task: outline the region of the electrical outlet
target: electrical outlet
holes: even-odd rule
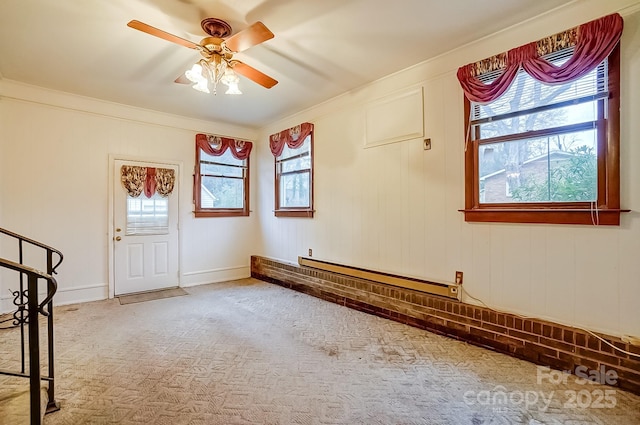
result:
[[[461,271],[456,271],[455,276],[455,283],[459,285],[462,285],[463,283],[463,272]]]
[[[425,139],[424,138],[423,145],[423,149],[426,150],[430,150],[431,148],[431,139],[429,138]]]
[[[308,250],[308,256],[311,257],[312,257],[312,250],[310,247]]]

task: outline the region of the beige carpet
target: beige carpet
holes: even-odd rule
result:
[[[182,288],[170,288],[172,289],[167,289],[134,294],[128,295],[124,295],[118,296],[119,303],[122,305],[137,303],[162,299],[185,295],[189,294]]]
[[[62,410],[45,417],[45,425],[104,424],[202,425],[209,424],[561,424],[640,424],[640,397],[599,385],[579,385],[571,375],[538,383],[536,365],[353,310],[263,282],[247,280],[188,288],[190,295],[121,306],[116,299],[63,307],[56,309],[57,393]],[[600,395],[606,390],[614,391],[607,400],[615,400],[615,407],[608,408]],[[0,334],[0,359],[6,359],[5,345]],[[580,395],[580,406],[571,407],[573,394]],[[541,397],[551,400],[547,407]],[[586,396],[593,398],[587,407]],[[533,404],[533,394],[540,398]]]

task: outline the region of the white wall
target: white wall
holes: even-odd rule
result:
[[[640,196],[640,147],[637,136],[640,132],[640,13],[638,0],[585,0],[570,5],[396,74],[271,125],[261,131],[259,151],[259,212],[264,244],[263,255],[294,262],[311,247],[315,257],[353,265],[419,277],[453,281],[456,270],[464,271],[466,290],[490,305],[504,310],[543,318],[618,335],[640,335]],[[635,211],[623,215],[620,227],[466,223],[458,209],[464,208],[463,95],[455,76],[457,67],[617,11],[626,19],[622,46],[622,122],[621,159],[622,205]],[[315,122],[315,219],[273,218],[273,158],[267,148],[268,135],[304,121]],[[423,151],[421,138],[364,150],[364,116],[367,103],[413,86],[424,87],[425,135],[433,140],[433,150]]]
[[[181,282],[184,286],[250,276],[249,257],[258,242],[257,216],[232,218],[194,218],[192,214],[192,176],[195,158],[195,133],[205,132],[255,140],[255,131],[220,123],[199,121],[129,107],[24,85],[6,80],[0,80],[0,226],[43,242],[61,250],[65,256],[58,278],[60,287],[56,302],[64,303],[107,298],[109,273],[108,250],[112,249],[108,208],[109,198],[109,157],[113,156],[158,161],[169,161],[181,164],[181,177],[179,182],[181,250]],[[0,283],[0,312],[11,310],[9,289],[16,286],[15,278],[9,279],[6,271]],[[4,258],[17,259],[16,246],[3,239],[0,252]]]

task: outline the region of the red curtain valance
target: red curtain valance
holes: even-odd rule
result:
[[[173,191],[175,183],[175,171],[171,169],[123,165],[121,168],[121,182],[128,195],[134,198],[140,196],[143,191],[147,198],[151,198],[156,192],[163,197],[167,197]]]
[[[252,149],[252,142],[230,138],[220,136],[201,134],[196,134],[196,146],[201,149],[206,153],[213,156],[220,156],[224,154],[227,149],[230,149],[233,157],[239,160],[244,160],[248,158]]]
[[[540,42],[533,42],[510,50],[504,54],[499,55],[480,62],[468,64],[458,69],[457,75],[466,97],[473,102],[485,103],[493,101],[502,95],[509,87],[521,67],[530,75],[538,81],[550,84],[567,82],[580,78],[598,66],[611,52],[617,44],[621,36],[623,28],[623,21],[621,16],[616,13],[589,22],[543,41],[548,44],[549,39],[565,48],[567,39],[574,39],[574,52],[570,59],[560,66],[556,66],[541,57],[541,53],[549,49],[541,48]],[[490,83],[485,84],[478,77],[479,64],[487,62],[497,64],[504,70],[500,76]]]
[[[270,150],[276,158],[281,155],[284,148],[285,143],[289,148],[294,149],[301,146],[308,135],[313,131],[314,125],[311,123],[306,122],[296,126],[271,135],[269,139]]]

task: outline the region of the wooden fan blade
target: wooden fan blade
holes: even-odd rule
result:
[[[232,61],[230,64],[233,70],[238,73],[264,87],[269,89],[276,85],[278,81],[272,78],[250,66],[242,62],[238,61]]]
[[[263,23],[258,21],[249,27],[237,33],[226,39],[223,43],[225,46],[233,52],[240,52],[270,39],[274,37],[274,35]]]
[[[189,48],[194,49],[198,49],[202,47],[198,44],[174,35],[149,25],[136,20],[132,20],[126,25],[132,28],[180,45]]]
[[[192,82],[188,79],[184,73],[178,77],[174,80],[175,83],[182,84],[191,84]]]

